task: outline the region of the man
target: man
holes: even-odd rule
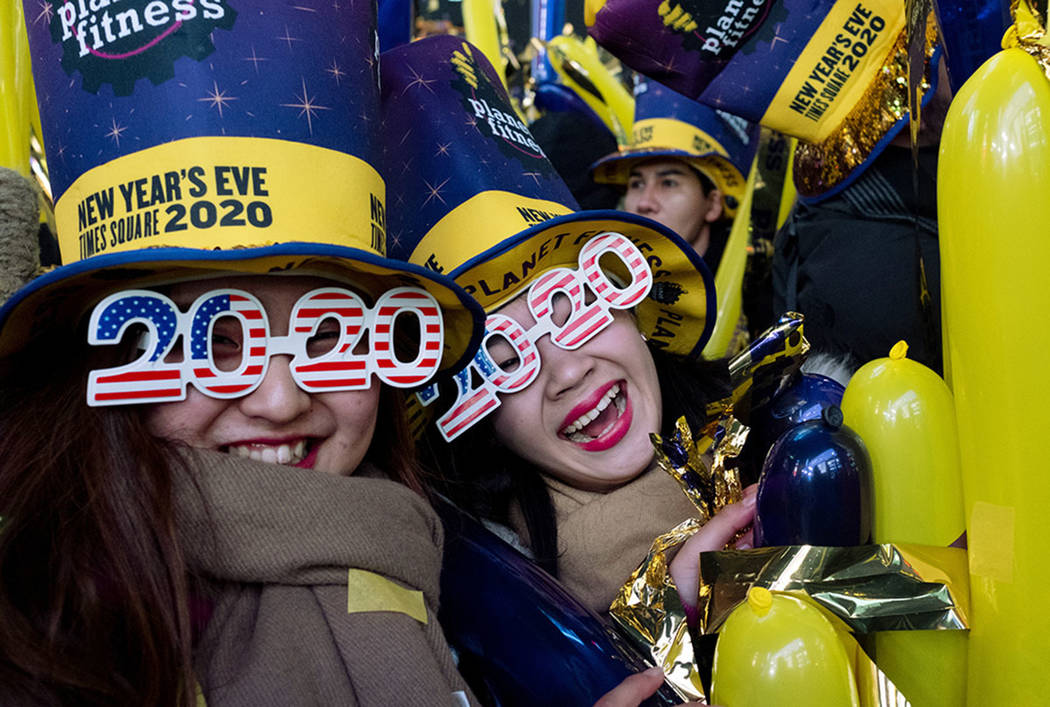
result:
[[[724,212],[722,192],[704,173],[677,158],[660,158],[637,163],[631,167],[624,197],[624,210],[651,218],[674,230],[702,256],[706,256],[712,245],[712,226],[722,218]],[[714,263],[708,262],[709,266],[716,267],[722,248],[718,247]]]
[[[623,208],[629,212],[649,217],[674,230],[703,257],[712,271],[717,270],[736,208],[743,195],[747,174],[758,143],[758,128],[738,117],[700,104],[641,76],[635,86],[635,120],[631,143],[595,163],[591,171],[596,182],[620,185],[625,188]]]

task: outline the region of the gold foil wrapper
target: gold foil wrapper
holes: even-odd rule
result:
[[[677,480],[697,509],[701,525],[727,504],[738,501],[743,497],[738,471],[730,461],[741,453],[749,430],[730,414],[726,413],[703,428],[698,439],[694,441],[685,418],[681,416],[676,422],[674,432],[667,440],[656,434],[650,436],[656,450],[656,459],[659,466]],[[709,453],[712,460],[709,466],[704,458]]]
[[[819,143],[799,142],[795,153],[794,171],[796,186],[800,195],[808,197],[819,196],[839,184],[857,168],[869,159],[877,144],[896,123],[908,115],[909,75],[909,52],[907,33],[901,32],[874,80],[837,130],[825,140]],[[932,85],[930,59],[934,51],[938,34],[934,13],[930,12],[926,20],[924,53],[926,61],[921,79],[913,78],[919,95],[925,95]]]
[[[968,629],[969,592],[965,550],[906,544],[888,544],[851,547],[796,546],[702,553],[700,567],[699,622],[695,630],[700,634],[716,633],[733,609],[746,600],[748,588],[758,585],[813,601],[840,629],[840,635],[852,656],[862,706],[899,707],[908,702],[850,635],[849,631]],[[667,566],[675,551],[703,524],[691,519],[656,540],[645,560],[620,591],[609,612],[624,634],[666,671],[668,682],[683,699],[703,700],[704,692],[686,616]]]
[[[1002,44],[1003,48],[1018,47],[1035,58],[1043,70],[1045,75],[1050,79],[1050,38],[1047,34],[1048,11],[1046,0],[1014,0],[1011,4],[1011,12],[1014,22],[1005,35]]]
[[[853,631],[968,629],[969,588],[966,550],[907,544],[885,544],[847,547],[789,546],[703,553],[700,561],[699,618],[698,630],[700,634],[716,632],[733,608],[746,599],[747,589],[755,585],[807,597],[841,620]]]
[[[609,610],[613,620],[632,643],[652,658],[654,664],[662,668],[665,674],[665,680],[683,700],[706,702],[686,615],[668,568],[673,552],[703,525],[698,519],[689,519],[655,540],[646,558],[619,592]]]
[[[803,314],[788,312],[781,316],[775,325],[766,330],[753,341],[747,350],[732,358],[728,364],[733,391],[729,397],[709,404],[706,410],[708,420],[718,418],[731,411],[746,420],[752,409],[768,403],[788,386],[808,355],[809,345],[803,335]]]
[[[848,631],[958,629],[968,629],[969,589],[966,550],[907,544],[889,544],[852,547],[795,546],[711,552],[701,554],[698,634],[716,633],[733,609],[746,599],[747,590],[755,584],[810,600],[841,629],[840,634],[853,658],[860,703],[864,707],[900,707],[909,703],[858,644]],[[668,682],[683,699],[704,700],[703,684],[695,660],[695,651],[678,594],[667,568],[675,550],[702,525],[691,519],[656,540],[643,563],[623,587],[609,610],[612,618],[629,639],[666,671]]]

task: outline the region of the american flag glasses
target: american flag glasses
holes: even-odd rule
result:
[[[189,383],[211,398],[235,398],[250,394],[264,380],[271,355],[292,355],[290,367],[294,382],[310,393],[367,389],[373,374],[388,385],[407,388],[425,384],[438,369],[444,344],[444,327],[440,309],[434,297],[419,288],[401,287],[388,290],[369,308],[359,295],[345,288],[327,287],[306,292],[292,307],[287,336],[271,336],[268,318],[261,302],[248,291],[221,288],[203,294],[183,313],[167,295],[148,290],[127,290],[107,296],[92,311],[87,338],[92,345],[117,345],[133,325],[146,327],[139,344],[141,355],[130,363],[89,373],[87,400],[90,407],[184,400]],[[394,338],[400,326],[406,333],[418,331],[418,347],[412,360],[400,360]],[[419,324],[413,328],[407,321],[414,318]],[[181,350],[174,349],[181,338]]]
[[[642,252],[625,235],[608,232],[592,237],[579,252],[577,269],[562,267],[549,270],[531,284],[526,294],[529,310],[536,323],[526,331],[517,321],[501,314],[490,314],[486,320],[486,332],[479,350],[472,361],[454,376],[458,395],[450,409],[437,420],[438,429],[447,441],[453,440],[500,406],[499,394],[509,394],[525,389],[539,374],[541,362],[536,343],[541,337],[549,335],[553,343],[564,349],[571,350],[581,347],[613,322],[612,309],[628,309],[638,305],[648,294],[653,284],[653,273]],[[491,347],[498,341],[515,350],[514,363],[508,371],[492,356]],[[609,256],[620,263],[622,286],[614,283],[602,266],[603,256]],[[554,316],[555,297],[567,297],[570,305],[568,317],[563,321]],[[432,385],[416,394],[423,406],[431,404],[439,395],[437,385]],[[584,291],[594,295],[589,302]]]

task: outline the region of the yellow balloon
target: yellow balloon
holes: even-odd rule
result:
[[[31,111],[34,111],[30,60],[22,6],[22,2],[4,2],[0,7],[0,166],[13,169],[25,175],[29,175],[30,131]]]
[[[462,0],[462,12],[466,39],[482,51],[495,69],[505,89],[507,89],[506,76],[506,65],[500,33],[503,15],[501,0]]]
[[[906,358],[907,344],[902,341],[893,347],[888,357],[874,360],[861,367],[849,381],[841,403],[845,423],[860,435],[871,456],[873,471],[874,508],[873,536],[876,543],[905,542],[944,546],[952,544],[964,531],[963,505],[954,404],[951,392],[936,373],[919,363]]]
[[[547,42],[548,57],[561,82],[576,93],[603,121],[621,145],[627,144],[633,125],[634,99],[618,78],[612,74],[602,61],[598,53],[597,45],[590,36],[583,40],[571,34],[562,34]],[[576,78],[586,79],[590,85],[582,85]]]
[[[861,436],[872,459],[874,502],[873,536],[876,543],[901,542],[948,546],[964,532],[963,502],[953,396],[944,381],[926,366],[906,358],[907,345],[902,340],[890,351],[889,356],[866,363],[852,376],[840,403],[846,424]],[[877,665],[913,704],[934,707],[957,707],[964,704],[967,637],[964,631],[899,631],[878,633],[875,637]]]
[[[785,176],[777,222],[777,230],[783,227],[793,207],[796,200],[797,194],[793,176],[793,167],[794,157],[798,141],[797,138],[790,137],[788,151],[788,166]]]
[[[728,707],[763,707],[804,704],[808,707],[857,707],[859,703],[852,658],[834,626],[814,605],[796,597],[772,592],[760,587],[751,587],[746,600],[732,612],[720,630],[714,657],[712,677],[712,703]]]
[[[1050,551],[1047,544],[1047,510],[1050,506],[1050,475],[1046,471],[1050,378],[1044,369],[1042,356],[1050,349],[1050,330],[1045,321],[1050,302],[1046,271],[1050,250],[1045,204],[1050,193],[1050,84],[1034,58],[1014,47],[991,57],[964,85],[951,103],[941,139],[938,177],[942,294],[960,447],[972,596],[967,705],[1044,705],[1046,656],[1050,653],[1050,614],[1040,604],[1050,584]]]
[[[740,318],[743,280],[746,269],[751,207],[757,171],[753,163],[748,179],[744,195],[737,210],[715,278],[717,312],[713,332],[702,352],[703,358],[716,359],[735,353],[728,350]]]

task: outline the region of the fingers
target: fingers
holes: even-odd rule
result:
[[[753,522],[756,504],[757,492],[757,487],[753,485],[744,490],[742,501],[724,507],[708,521],[688,543],[690,550],[696,552],[719,550],[725,547],[735,536],[740,531],[746,528]]]
[[[615,688],[605,694],[593,707],[636,707],[646,699],[654,694],[663,682],[664,678],[663,671],[658,667],[654,667],[628,677]]]

